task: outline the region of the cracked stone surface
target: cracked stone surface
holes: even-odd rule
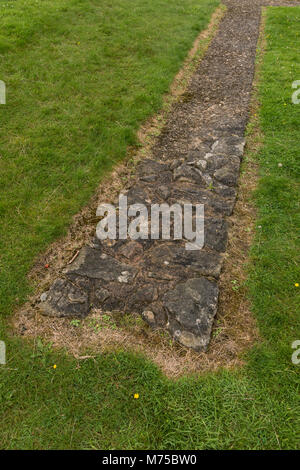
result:
[[[106,311],[138,312],[152,328],[162,327],[169,331],[173,338],[185,346],[198,350],[206,350],[210,340],[211,332],[218,305],[218,281],[226,248],[229,219],[234,207],[240,166],[245,142],[244,133],[247,121],[260,19],[262,2],[251,0],[226,0],[228,9],[217,34],[194,75],[185,95],[173,108],[167,123],[152,150],[152,158],[141,161],[137,169],[135,184],[128,190],[128,204],[139,203],[197,204],[203,203],[205,207],[205,244],[202,250],[186,252],[185,241],[135,240],[100,241],[95,238],[91,244],[82,248],[78,256],[61,274],[48,291],[41,296],[40,309],[45,315],[69,317],[85,317],[94,306]]]
[[[215,314],[217,309],[218,291],[218,287],[216,281],[210,281],[204,277],[191,279],[183,283],[179,283],[176,288],[166,293],[163,298],[163,303],[168,315],[168,329],[173,334],[174,338],[181,342],[184,346],[191,347],[195,349],[206,349],[208,344]]]

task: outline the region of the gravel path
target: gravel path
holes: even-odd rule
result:
[[[108,311],[134,312],[142,315],[145,321],[153,327],[166,328],[175,339],[185,346],[204,351],[209,344],[212,327],[218,304],[218,281],[226,248],[228,228],[235,203],[240,164],[243,155],[245,127],[247,123],[262,5],[283,5],[284,2],[264,2],[249,0],[226,0],[227,10],[219,29],[182,99],[174,106],[167,123],[153,150],[153,158],[144,160],[138,165],[136,182],[128,192],[128,204],[143,203],[148,207],[152,203],[182,203],[205,204],[205,244],[203,249],[190,251],[185,250],[185,241],[119,240],[115,242],[94,240],[90,245],[82,248],[78,256],[61,274],[47,293],[43,294],[39,307],[44,315],[82,317],[88,314],[92,306]]]

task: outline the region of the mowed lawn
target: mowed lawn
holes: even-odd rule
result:
[[[299,267],[299,151],[300,105],[291,104],[292,82],[300,78],[300,66],[298,61],[300,8],[273,8],[267,12],[267,49],[261,74],[259,115],[265,143],[258,155],[248,150],[248,158],[258,159],[260,166],[260,181],[255,197],[258,214],[256,237],[252,251],[248,285],[249,293],[261,333],[261,341],[246,354],[246,366],[239,370],[214,373],[172,381],[163,376],[156,366],[142,357],[120,351],[79,362],[39,342],[35,355],[30,344],[6,335],[3,321],[0,337],[8,342],[8,364],[0,367],[0,448],[56,449],[300,449],[300,403],[299,399],[300,367],[292,363],[292,342],[300,338]],[[3,313],[9,313],[16,295],[23,299],[27,291],[25,276],[35,254],[62,232],[71,215],[89,197],[104,171],[125,154],[127,145],[135,142],[134,131],[141,120],[160,106],[161,99],[198,31],[206,24],[214,5],[197,1],[161,1],[67,2],[26,2],[31,11],[13,17],[21,3],[17,0],[1,19],[1,77],[8,85],[7,106],[1,106],[1,196],[1,217],[6,219],[1,228],[1,298]],[[133,400],[133,393],[139,393],[139,400]]]
[[[72,216],[90,197],[106,171],[125,155],[128,145],[136,144],[136,129],[145,119],[160,108],[163,94],[168,91],[169,86],[198,33],[206,27],[212,13],[219,2],[214,0],[74,0],[17,0],[0,3],[0,54],[1,58],[0,79],[7,84],[7,104],[0,107],[0,217],[0,311],[3,315],[11,311],[17,297],[21,303],[28,291],[25,278],[35,256],[56,237],[62,234]]]

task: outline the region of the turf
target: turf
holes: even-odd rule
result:
[[[248,158],[256,158],[260,165],[260,181],[255,197],[258,214],[256,236],[252,251],[248,287],[253,309],[261,332],[261,342],[246,354],[247,365],[240,370],[211,373],[198,377],[186,377],[174,382],[164,377],[153,364],[141,357],[119,351],[78,363],[73,359],[40,342],[33,348],[20,339],[7,337],[2,328],[2,335],[8,341],[8,364],[0,367],[0,409],[1,417],[0,448],[51,449],[271,449],[299,449],[300,436],[299,367],[291,362],[291,342],[300,338],[299,317],[299,289],[294,285],[299,282],[298,256],[299,226],[299,119],[300,105],[291,104],[292,82],[300,78],[300,67],[296,57],[300,46],[299,32],[300,8],[267,9],[267,48],[261,74],[259,115],[264,139],[259,155],[248,153]],[[20,149],[54,140],[52,134],[40,134],[40,140],[31,138],[36,122],[24,112],[24,126],[21,135],[28,135]],[[31,165],[22,174],[22,167],[26,165],[15,149],[15,169],[19,168],[19,180],[15,177],[17,193],[25,180],[34,193],[37,180]],[[17,126],[11,123],[15,137],[3,142],[10,148],[18,143]],[[20,264],[19,282],[23,282],[24,259],[16,248],[16,258]],[[15,289],[8,274],[5,293],[8,298],[16,293]],[[16,54],[13,50],[23,46],[12,42],[4,47],[12,47],[4,54]],[[23,213],[24,233],[28,228],[30,213]],[[80,166],[75,165],[83,156],[79,151],[74,158],[74,175]],[[44,234],[39,249],[56,234]],[[50,170],[44,170],[51,182],[55,167],[54,163]],[[67,212],[72,205],[73,197],[64,202]],[[62,202],[63,188],[53,198]],[[23,250],[30,250],[22,236]],[[42,43],[28,48],[28,54]],[[19,243],[20,232],[12,245]],[[9,67],[19,69],[11,60]],[[61,159],[57,167],[58,173],[63,163]],[[133,393],[139,393],[139,399],[133,399]],[[158,7],[171,3],[157,2]],[[27,100],[23,93],[19,94],[21,100]],[[7,115],[16,113],[8,108]],[[67,151],[62,141],[62,152]],[[39,245],[33,236],[32,243]],[[68,136],[68,127],[63,134]],[[50,206],[56,207],[51,199]],[[59,152],[53,160],[59,159]],[[75,137],[77,127],[74,123]]]
[[[0,214],[2,221],[0,229],[0,312],[5,314],[10,312],[17,298],[21,303],[27,294],[29,286],[25,281],[27,272],[32,265],[34,257],[54,239],[63,234],[72,216],[87,202],[102,178],[116,162],[125,156],[128,146],[136,144],[136,131],[142,122],[160,108],[163,94],[168,91],[171,82],[197,35],[208,23],[210,16],[218,4],[217,0],[156,0],[149,2],[138,0],[14,0],[0,4],[0,32],[1,78],[7,85],[7,104],[0,109],[1,129],[0,190],[3,195],[0,202]]]

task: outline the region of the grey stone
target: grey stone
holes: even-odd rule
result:
[[[234,204],[234,200],[228,199],[214,193],[214,188],[210,189],[203,189],[198,186],[185,183],[181,183],[180,187],[176,187],[172,188],[172,193],[169,199],[170,204],[176,203],[183,204],[187,203],[194,204],[204,204],[205,208],[205,214],[207,214],[207,209],[210,208],[217,214],[226,215],[230,215]]]
[[[137,203],[146,205],[150,202],[148,193],[144,187],[140,185],[136,185],[129,189],[127,193],[127,201],[128,205],[136,204]]]
[[[145,321],[147,323],[153,328],[165,328],[167,320],[167,316],[166,315],[165,310],[160,302],[153,302],[152,304],[148,305],[146,309],[142,311],[142,317]]]
[[[40,299],[41,302],[45,302],[47,300],[48,294],[49,293],[45,292],[41,294]]]
[[[176,252],[174,262],[183,266],[189,269],[195,273],[203,275],[210,276],[217,278],[219,277],[221,270],[222,262],[223,258],[220,254],[213,252],[209,252],[202,250],[188,251],[182,248],[181,252]]]
[[[169,330],[175,339],[187,346],[199,350],[205,350],[209,344],[211,331],[215,315],[217,310],[218,296],[218,287],[216,283],[203,278],[195,278],[179,284],[173,289],[165,294],[163,298],[163,304],[167,312],[168,318],[168,326]]]
[[[219,218],[205,218],[205,239],[204,241],[205,245],[214,250],[220,252],[225,252],[227,243],[228,233],[228,226],[227,222],[223,219]]]
[[[157,179],[158,175],[151,174],[153,175],[144,175],[140,177],[140,180],[146,182],[155,182]]]
[[[169,165],[170,170],[173,170],[181,165],[184,161],[184,159],[182,158],[180,159],[172,160],[170,164]]]
[[[191,332],[184,330],[175,330],[173,336],[175,340],[184,346],[188,348],[194,349],[198,351],[204,351],[206,350],[208,345],[207,338],[207,337],[200,336],[196,335]]]
[[[157,177],[161,172],[166,171],[168,170],[168,166],[157,161],[150,159],[144,159],[146,160],[142,160],[138,166],[137,172],[140,177],[140,179],[146,176],[152,175],[153,176]]]
[[[95,295],[96,301],[100,302],[101,305],[107,298],[108,300],[109,295],[110,295],[109,291],[101,286],[99,286],[99,287],[95,289]]]
[[[238,172],[233,168],[229,166],[225,166],[215,171],[214,176],[217,180],[221,182],[222,184],[230,186],[234,186],[237,184],[238,176]]]
[[[88,292],[79,288],[78,286],[64,279],[58,278],[54,283],[48,292],[47,299],[38,306],[44,315],[60,317],[83,317],[87,315],[89,311],[89,299]]]
[[[132,311],[140,313],[146,306],[155,300],[156,294],[156,290],[153,284],[145,284],[140,286],[133,290],[130,296],[127,300],[127,306]]]
[[[203,142],[203,140],[197,136],[191,136],[191,142],[190,147],[191,149],[188,154],[188,160],[196,158],[202,158],[205,153],[209,152],[211,145],[207,142]]]
[[[86,246],[81,249],[79,254],[73,262],[64,272],[67,275],[74,274],[93,279],[100,279],[104,281],[111,281],[128,282],[132,281],[137,271],[132,266],[122,263],[114,258],[98,250],[96,250],[88,246]],[[124,281],[125,277],[127,281]]]
[[[239,171],[240,163],[240,158],[236,156],[233,155],[227,156],[216,154],[209,154],[209,158],[208,156],[206,160],[208,165],[207,168],[211,175],[212,174],[217,170],[225,166],[231,166],[234,170],[238,172]]]
[[[215,181],[214,184],[214,193],[223,197],[224,198],[228,198],[234,201],[237,193],[235,188],[223,185],[220,183]]]
[[[123,244],[119,250],[118,248],[118,253],[127,258],[127,259],[131,259],[131,260],[142,255],[143,253],[143,249],[140,243],[139,243],[135,241],[127,241],[129,242]]]
[[[206,186],[206,182],[200,170],[188,164],[185,163],[180,166],[174,170],[173,174],[175,180],[190,182],[194,182],[194,183],[202,185],[202,186]]]
[[[130,275],[129,271],[122,271],[121,275],[119,276],[118,277],[118,281],[121,283],[128,283],[130,280]]]
[[[155,271],[151,271],[147,272],[148,277],[151,279],[164,280],[169,281],[167,280],[172,280],[176,279],[176,275],[175,273],[173,274],[168,271],[163,271],[157,270]]]
[[[151,311],[143,311],[142,313],[142,317],[143,317],[145,321],[151,325],[154,325],[155,323],[155,316],[153,312]]]
[[[195,164],[200,170],[205,171],[207,167],[207,161],[205,160],[197,160],[195,163]]]
[[[157,187],[156,193],[164,200],[166,200],[169,196],[171,192],[169,187],[164,185]]]
[[[171,182],[171,173],[170,169],[168,165],[154,160],[148,159],[144,159],[146,160],[141,161],[137,168],[137,172],[140,181],[148,182],[153,183],[157,181],[164,182]],[[138,202],[140,201],[135,201]]]
[[[213,198],[207,202],[209,203],[209,204],[214,211],[216,213],[221,215],[222,216],[227,215],[231,215],[232,214],[235,202],[235,199],[221,199]]]
[[[220,274],[223,257],[218,253],[210,251],[198,250],[189,251],[185,249],[185,245],[165,244],[166,245],[160,244],[149,252],[149,256],[150,262],[154,265],[157,273],[162,267],[165,267],[167,275],[173,274],[175,269],[179,270],[177,274],[178,278],[185,277],[189,274],[181,270],[185,267],[187,271],[190,272],[190,277],[194,277],[197,274],[215,277],[218,278]]]
[[[211,150],[212,152],[221,154],[226,155],[231,155],[229,154],[235,155],[242,158],[245,142],[244,138],[241,138],[237,136],[230,136],[228,137],[223,137],[216,141],[212,146]]]

